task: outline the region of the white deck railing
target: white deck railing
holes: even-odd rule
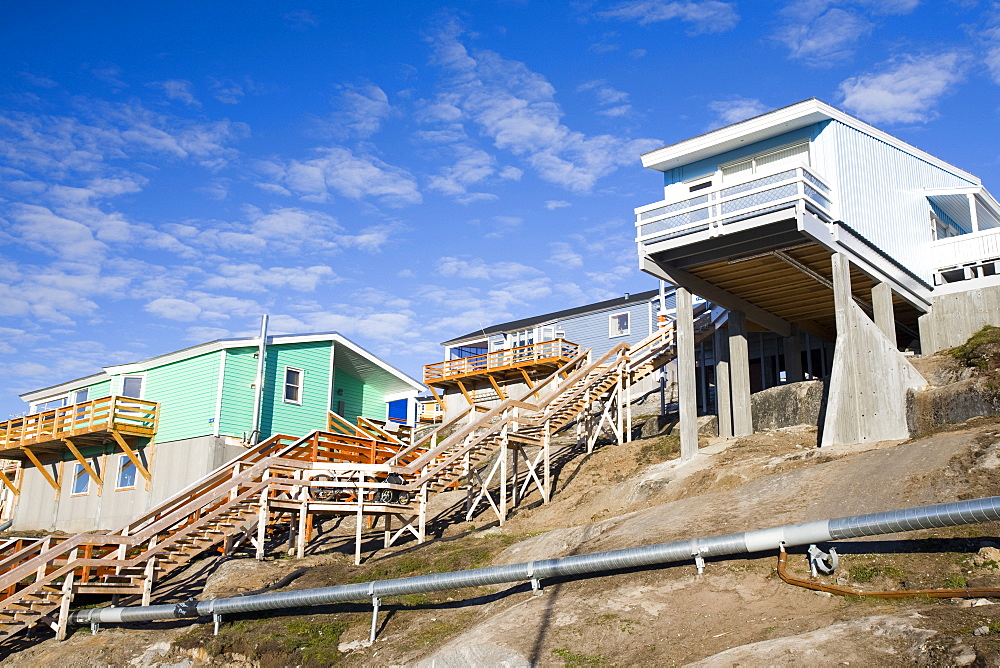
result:
[[[648,243],[708,230],[724,233],[726,224],[778,209],[803,199],[832,220],[832,200],[831,189],[825,180],[810,168],[803,165],[769,174],[757,174],[746,180],[721,184],[716,187],[698,191],[697,196],[663,200],[636,209],[637,243]]]
[[[987,275],[981,265],[994,263],[1000,260],[1000,229],[990,229],[974,233],[961,235],[931,242],[928,247],[928,256],[935,273],[935,283],[939,284],[975,278],[981,275]],[[947,279],[940,276],[941,272],[949,272]],[[963,271],[962,278],[953,273],[959,270]],[[994,269],[987,274],[992,275]]]

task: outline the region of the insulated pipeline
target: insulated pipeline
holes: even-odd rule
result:
[[[687,561],[697,558],[737,555],[828,541],[1000,520],[1000,496],[803,523],[759,530],[508,565],[355,584],[200,601],[193,600],[183,604],[89,609],[71,612],[68,621],[78,624],[128,622],[242,613],[317,605],[461,588],[610,572],[623,569]]]

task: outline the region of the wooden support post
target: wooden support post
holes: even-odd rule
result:
[[[427,386],[431,393],[436,403],[441,411],[445,411],[445,406],[443,402],[437,393],[433,385],[428,384]]]
[[[510,450],[512,467],[511,480],[511,485],[512,505],[516,508],[519,504],[520,497],[517,483],[519,464],[519,455],[523,455],[523,446],[516,444]],[[525,459],[528,460],[525,454]]]
[[[489,381],[496,392],[501,401],[508,399],[495,380],[491,374],[486,374]]]
[[[70,438],[62,438],[63,441],[75,458],[81,465],[86,473],[90,476],[91,479],[95,480],[100,487],[103,487],[103,481],[87,460],[82,455]]]
[[[36,575],[36,583],[41,581],[47,576],[47,567],[49,562],[47,561],[41,564],[36,570],[35,577]],[[43,540],[39,550],[39,555],[43,554],[51,548],[52,538],[48,536],[43,539]]]
[[[464,385],[461,381],[456,381],[459,388],[462,394],[470,406],[473,406],[475,403],[467,391]]]
[[[680,444],[682,461],[689,460],[697,453],[698,448],[695,364],[693,305],[692,295],[688,290],[678,287],[675,293],[676,305],[677,351],[678,367]]]
[[[51,475],[32,451],[27,447],[22,446],[21,449],[38,470],[43,477],[58,494],[60,490],[60,484]]]
[[[632,422],[633,418],[632,399],[632,393],[631,372],[626,368],[624,375],[625,391],[625,397],[624,401],[626,410],[625,417],[626,428],[624,434],[624,438],[627,443],[632,441]]]
[[[142,597],[141,605],[146,606],[150,605],[152,591],[156,572],[155,568],[156,556],[151,556],[147,561],[144,574]]]
[[[384,547],[386,548],[390,547],[391,543],[391,514],[387,512],[384,516]]]
[[[531,380],[529,375],[524,368],[518,368],[528,388],[534,390],[534,384]],[[537,392],[532,392],[531,396],[535,397],[536,399],[540,398]]]
[[[268,490],[266,486],[261,492],[258,511],[257,540],[255,558],[258,560],[263,560],[265,556],[266,529],[269,517]]]
[[[121,435],[118,431],[113,429],[111,432],[112,436],[140,473],[145,478],[147,482],[151,482],[151,474],[144,465],[135,450],[129,446],[125,439]]]
[[[551,497],[551,447],[550,420],[545,421],[543,434],[544,468],[543,477],[544,481],[543,490],[543,503],[548,504]]]
[[[427,483],[425,483],[420,487],[419,498],[418,533],[418,543],[423,543],[426,538],[426,509],[428,497],[427,488]]]
[[[62,588],[62,593],[57,621],[56,636],[57,641],[64,641],[67,636],[69,611],[73,598],[73,591],[75,570],[70,570],[65,576]],[[68,560],[71,563],[77,559],[78,553],[78,549],[74,549],[70,554]]]
[[[618,445],[622,445],[624,441],[623,435],[624,421],[624,382],[623,363],[619,359],[618,368],[618,381],[617,379],[618,390],[616,394],[616,407],[617,441]]]
[[[501,527],[504,525],[507,515],[507,493],[508,453],[508,439],[505,431],[504,431],[502,444],[499,452],[500,458],[500,481],[501,485],[500,492],[500,496],[499,523]],[[488,492],[484,486],[484,491]]]
[[[355,534],[355,565],[360,565],[361,557],[362,535],[363,514],[364,500],[364,492],[363,488],[364,476],[363,472],[359,472],[359,477],[357,493],[357,508]]]
[[[734,436],[744,436],[753,432],[750,398],[749,367],[749,355],[746,334],[746,318],[744,313],[740,311],[730,311],[729,318],[729,339],[731,398],[733,410],[733,428]]]
[[[0,472],[0,482],[2,482],[15,496],[19,495],[19,490],[9,478],[5,474],[1,469]]]
[[[302,501],[299,510],[298,525],[296,545],[296,554],[298,558],[303,558],[305,554],[306,541],[307,541],[308,520],[309,514],[307,501]]]

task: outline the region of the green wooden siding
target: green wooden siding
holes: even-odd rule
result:
[[[145,375],[144,399],[160,403],[160,417],[156,440],[160,443],[213,434],[214,428],[219,365],[221,352],[214,352],[149,369]]]
[[[255,356],[258,348],[252,347],[227,349],[226,361],[220,424],[220,435],[242,437],[249,434],[252,430],[253,405],[256,392],[252,386],[256,377],[257,360]]]
[[[369,385],[365,385],[362,397],[363,399],[363,416],[378,420],[382,420],[386,419],[386,404],[384,394],[378,391]]]
[[[265,370],[266,380],[261,415],[261,433],[265,437],[278,433],[301,436],[326,427],[330,382],[330,357],[333,345],[328,341],[279,345],[268,350]],[[302,371],[301,405],[284,401],[284,389],[285,371],[288,366]]]
[[[359,415],[371,416],[366,414],[364,410],[364,384],[361,380],[341,369],[336,369],[334,381],[334,394],[332,400],[334,409],[338,407],[338,402],[343,401],[344,405],[342,416],[353,423]]]
[[[107,379],[88,386],[82,386],[74,389],[73,392],[84,389],[86,387],[88,390],[88,401],[106,397],[111,395],[111,380]]]

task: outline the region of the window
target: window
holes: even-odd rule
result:
[[[89,492],[90,477],[80,462],[75,462],[74,469],[74,473],[71,495],[83,495]]]
[[[88,401],[89,393],[89,389],[85,388],[86,389],[78,390],[73,394],[73,403],[76,404],[83,403]]]
[[[743,180],[754,174],[766,172],[771,174],[803,164],[809,165],[809,142],[801,142],[762,153],[720,166],[724,182],[730,182]]]
[[[135,465],[128,456],[127,454],[121,454],[119,458],[118,476],[117,480],[116,489],[126,489],[135,487],[137,469]]]
[[[135,398],[142,398],[143,376],[123,376],[121,396]]]
[[[66,406],[67,400],[64,396],[63,398],[52,400],[47,402],[41,403],[37,405],[36,411],[39,412],[50,410]]]
[[[285,369],[284,389],[283,400],[287,403],[301,404],[301,400],[303,379],[303,370],[287,367]]]
[[[611,338],[628,335],[630,332],[630,320],[628,311],[623,313],[613,314],[609,316],[609,337]]]

